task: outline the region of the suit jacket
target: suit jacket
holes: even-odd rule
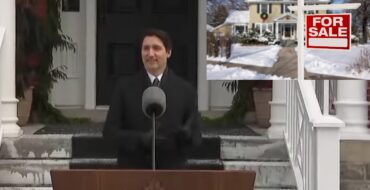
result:
[[[134,75],[119,80],[113,94],[103,133],[105,139],[108,139],[118,146],[118,163],[129,168],[151,168],[151,143],[143,143],[146,135],[151,134],[152,125],[152,121],[143,114],[142,107],[142,97],[143,91],[151,85],[150,79],[144,69]],[[166,110],[163,116],[156,120],[156,148],[157,160],[165,164],[169,162],[184,162],[186,150],[201,143],[200,125],[196,91],[190,84],[177,76],[169,69],[167,68],[163,74],[160,85],[166,96]]]

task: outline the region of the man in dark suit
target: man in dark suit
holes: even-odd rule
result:
[[[186,151],[193,146],[199,145],[201,141],[199,114],[197,104],[197,97],[195,89],[187,82],[176,75],[167,65],[167,59],[171,56],[172,50],[172,45],[169,36],[166,32],[155,29],[151,29],[144,32],[141,42],[141,50],[142,60],[145,68],[134,75],[120,79],[117,83],[111,102],[103,133],[104,137],[118,145],[118,163],[121,168],[140,169],[150,169],[152,166],[152,125],[151,120],[145,116],[142,110],[142,95],[145,89],[152,85],[159,86],[164,92],[166,96],[166,110],[163,116],[156,120],[156,163],[157,169],[181,169],[185,167],[186,157]]]

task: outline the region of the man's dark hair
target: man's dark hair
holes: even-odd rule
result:
[[[151,28],[144,31],[141,38],[141,45],[140,43],[141,47],[143,43],[145,37],[150,36],[155,36],[159,38],[162,42],[164,45],[166,49],[166,51],[168,51],[172,50],[172,44],[171,39],[168,33],[162,30],[158,29]]]

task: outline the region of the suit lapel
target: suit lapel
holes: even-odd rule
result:
[[[169,68],[167,66],[163,74],[161,81],[160,86],[165,93],[167,93],[169,88],[168,88],[171,81],[170,82],[171,78],[171,72]]]
[[[141,96],[145,89],[147,89],[150,85],[151,87],[151,83],[148,75],[147,74],[145,69],[142,69],[139,74],[138,80],[141,80],[139,81],[138,82],[139,86],[140,84],[139,90],[140,88],[140,94]]]

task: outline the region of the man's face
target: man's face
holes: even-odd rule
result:
[[[145,69],[150,73],[156,76],[163,72],[166,67],[167,63],[167,59],[171,56],[171,50],[167,51],[162,41],[158,37],[154,36],[146,36],[143,41],[141,50],[142,58],[144,65]]]

